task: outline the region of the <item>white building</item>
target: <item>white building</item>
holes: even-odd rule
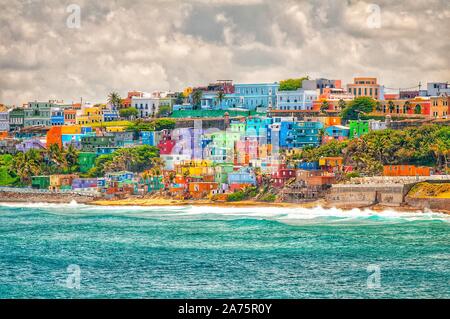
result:
[[[318,95],[317,90],[309,90],[300,89],[293,91],[277,91],[277,103],[275,109],[278,110],[312,110],[313,105],[313,101],[317,99]]]
[[[427,83],[427,95],[430,96],[435,96],[450,95],[450,86],[448,83],[440,82],[430,82],[432,83]]]
[[[143,93],[142,96],[138,97],[133,96],[131,99],[131,106],[138,110],[138,118],[155,117],[159,110],[160,102],[161,98],[159,93],[157,92],[151,94],[147,93]]]
[[[5,108],[0,110],[0,131],[9,131],[10,127],[9,118],[9,111]]]

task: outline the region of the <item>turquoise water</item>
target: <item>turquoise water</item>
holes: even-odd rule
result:
[[[0,205],[0,298],[434,298],[450,298],[450,216],[436,213],[410,213],[326,210],[321,209],[181,207],[126,208],[94,207],[79,205],[5,205]],[[69,264],[80,268],[80,277],[76,276]],[[79,286],[74,284],[73,278],[79,278]]]

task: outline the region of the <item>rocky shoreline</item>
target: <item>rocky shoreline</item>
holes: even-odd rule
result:
[[[201,206],[236,207],[273,207],[296,208],[312,208],[317,207],[330,208],[339,208],[344,210],[359,209],[370,209],[376,211],[393,210],[402,212],[415,211],[428,211],[430,210],[450,214],[450,210],[447,210],[447,202],[436,205],[425,205],[422,200],[418,205],[387,206],[378,204],[372,205],[364,205],[353,203],[332,204],[323,199],[301,203],[273,202],[261,202],[249,200],[237,202],[221,202],[206,200],[181,200],[162,198],[147,198],[140,196],[132,197],[124,199],[105,199],[88,195],[84,195],[71,193],[25,193],[0,191],[0,203],[40,203],[67,204],[75,202],[79,204],[102,206]],[[433,199],[430,203],[435,203],[437,199]],[[416,203],[412,200],[411,203]]]
[[[70,203],[74,201],[80,204],[89,204],[99,199],[98,198],[91,196],[69,193],[66,194],[62,193],[32,193],[10,192],[0,191],[0,202],[5,202],[9,203],[13,202],[20,203],[50,203],[65,204]]]

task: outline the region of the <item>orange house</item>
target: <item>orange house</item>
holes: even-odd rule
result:
[[[0,140],[4,140],[2,139],[8,138],[8,132],[6,131],[0,131]]]
[[[218,183],[214,182],[190,182],[189,185],[188,190],[190,194],[193,198],[198,199],[204,198],[210,194],[212,190],[217,190],[218,188]]]
[[[430,176],[431,172],[429,167],[421,166],[423,167],[417,167],[414,165],[385,165],[383,171],[383,175],[386,176]]]
[[[52,126],[48,132],[47,133],[47,147],[53,144],[57,144],[60,147],[62,147],[62,135],[65,134],[80,134],[81,132],[81,126],[73,125],[71,126]]]
[[[57,144],[61,149],[62,145],[62,133],[61,126],[52,126],[48,132],[47,133],[47,147],[49,147],[50,145]]]

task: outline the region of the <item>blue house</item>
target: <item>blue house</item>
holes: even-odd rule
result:
[[[289,136],[288,140],[294,148],[303,148],[306,146],[311,146],[315,147],[321,145],[321,131],[323,127],[323,123],[316,121],[300,121],[293,124],[292,130],[289,131],[288,136]]]
[[[255,84],[234,84],[235,90],[234,95],[238,102],[238,107],[247,109],[251,110],[255,110],[257,107],[268,108],[274,107],[276,104],[276,96],[278,91],[279,85],[278,83],[259,83]]]
[[[119,119],[119,115],[118,111],[110,109],[104,109],[102,113],[104,123],[105,122],[115,121]]]
[[[324,135],[329,137],[333,139],[340,140],[344,139],[349,137],[349,134],[350,128],[345,126],[339,125],[333,125],[335,126],[330,126],[325,129],[324,134]]]
[[[64,110],[61,108],[52,108],[51,113],[50,122],[52,126],[60,126],[64,125]]]
[[[319,163],[317,162],[299,162],[301,163],[297,163],[296,168],[304,170],[318,170],[319,168]]]
[[[293,120],[274,118],[274,122],[268,126],[267,135],[267,144],[277,145],[283,148],[293,148],[293,140],[290,134],[294,127],[295,123]]]
[[[256,185],[256,177],[254,172],[248,167],[244,167],[239,170],[240,171],[232,172],[228,173],[228,184],[232,184],[236,183],[241,184],[249,184]]]
[[[139,135],[140,140],[143,145],[156,146],[157,143],[155,143],[155,132],[153,131],[141,131],[140,130]]]

